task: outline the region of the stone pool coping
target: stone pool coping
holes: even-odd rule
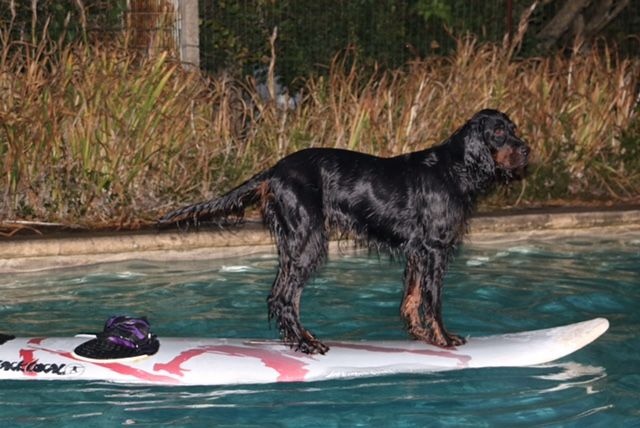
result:
[[[270,252],[274,250],[272,237],[258,222],[249,222],[240,228],[200,230],[196,232],[164,231],[149,230],[136,232],[82,233],[13,239],[0,239],[0,274],[31,272],[97,263],[136,259],[143,260],[189,260],[231,257]],[[466,241],[474,245],[499,245],[505,242],[515,242],[533,239],[546,240],[564,237],[597,235],[618,236],[631,233],[640,235],[640,207],[605,210],[574,209],[535,211],[481,215],[472,219]],[[352,246],[343,241],[333,242],[329,251],[348,249]]]

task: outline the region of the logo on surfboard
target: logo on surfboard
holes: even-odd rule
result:
[[[84,366],[79,364],[51,363],[41,362],[37,359],[29,361],[22,360],[16,361],[0,360],[0,371],[11,372],[22,372],[26,374],[50,374],[62,376],[68,376],[81,375],[85,370]]]

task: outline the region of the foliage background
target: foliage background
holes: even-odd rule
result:
[[[575,204],[603,205],[640,202],[640,123],[638,119],[640,64],[637,34],[624,29],[639,18],[634,8],[606,30],[611,36],[590,42],[585,50],[560,47],[542,52],[530,34],[543,23],[542,15],[531,15],[527,34],[513,33],[519,47],[504,42],[504,2],[416,1],[296,2],[292,1],[200,2],[203,70],[183,70],[169,45],[152,52],[143,45],[150,39],[121,29],[127,2],[43,0],[33,3],[1,0],[0,42],[0,219],[12,233],[15,220],[55,222],[93,227],[135,227],[153,222],[159,214],[179,204],[215,196],[290,152],[312,146],[344,147],[386,156],[422,149],[443,140],[479,108],[494,107],[507,111],[534,149],[533,163],[527,180],[500,189],[480,208],[545,206]],[[277,75],[302,102],[295,110],[282,109],[258,93],[252,74],[257,66],[275,69],[265,77],[273,82]],[[158,14],[166,13],[166,1],[147,0]],[[514,16],[528,6],[515,1]],[[278,25],[278,37],[270,43],[274,25]],[[216,15],[206,9],[215,4]]]
[[[481,42],[502,43],[508,28],[509,11],[512,19],[511,31],[516,32],[519,18],[534,1],[515,0],[510,11],[505,0],[472,1],[464,0],[375,0],[341,1],[332,0],[302,1],[289,0],[273,1],[266,0],[234,1],[218,0],[200,3],[202,64],[206,70],[215,71],[223,69],[237,71],[241,74],[250,74],[254,66],[268,62],[269,52],[268,39],[274,27],[278,27],[280,36],[278,42],[278,72],[288,84],[303,76],[326,73],[328,64],[335,54],[349,46],[357,52],[361,65],[377,65],[384,68],[395,68],[403,66],[409,61],[434,55],[450,55],[456,48],[456,38],[470,33]],[[598,35],[614,45],[622,55],[637,55],[640,23],[640,9],[631,5]],[[529,20],[527,35],[523,40],[520,56],[527,57],[552,53],[563,46],[554,46],[552,50],[542,49],[536,35],[561,7],[564,1],[542,1],[535,9]]]

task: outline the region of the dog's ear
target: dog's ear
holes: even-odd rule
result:
[[[473,133],[477,135],[480,140],[486,142],[488,135],[486,134],[488,121],[487,117],[484,110],[477,113],[470,119],[469,123],[471,127]]]
[[[488,118],[480,113],[475,115],[469,122],[470,127],[469,138],[465,138],[465,156],[470,164],[479,165],[483,165],[486,163],[492,165],[490,147],[487,141],[491,136],[490,131],[487,127],[490,125]]]
[[[484,192],[489,189],[495,179],[496,169],[489,145],[486,142],[485,127],[488,126],[487,119],[482,117],[476,117],[471,121],[468,133],[462,140],[464,141],[464,163],[466,167],[463,175],[461,188],[465,191]]]
[[[483,133],[486,122],[486,118],[481,116],[478,113],[471,118],[470,123],[472,130],[480,135]]]

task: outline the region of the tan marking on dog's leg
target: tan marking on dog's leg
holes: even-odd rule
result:
[[[419,280],[415,278],[412,278],[408,281],[407,286],[401,307],[401,313],[408,325],[408,332],[417,339],[424,340],[428,335],[426,330],[423,326],[420,314],[420,308],[422,300],[421,289]]]

